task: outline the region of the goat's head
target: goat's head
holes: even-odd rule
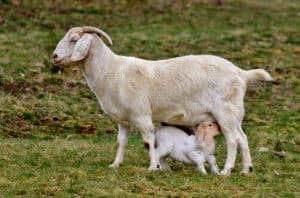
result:
[[[108,41],[109,45],[112,45],[112,41],[110,37],[103,31],[97,28],[88,26],[83,26],[81,27],[77,27],[71,28],[59,42],[56,47],[56,48],[53,53],[52,60],[53,64],[56,65],[64,67],[69,67],[67,66],[75,65],[80,61],[84,60],[86,56],[87,56],[93,39],[94,38],[92,34],[94,33],[98,35],[100,37],[102,36]]]
[[[205,121],[201,123],[200,123],[197,128],[195,135],[195,136],[197,140],[202,142],[206,140],[207,139],[211,139],[215,136],[221,133],[219,132],[221,131],[219,125],[217,123],[209,121]]]

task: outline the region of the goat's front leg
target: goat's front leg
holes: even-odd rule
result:
[[[152,122],[152,120],[151,116],[140,116],[135,119],[134,120],[134,121],[136,125],[141,131],[142,136],[145,146],[149,151],[150,163],[148,170],[152,171],[159,170],[161,169],[159,161],[156,155],[154,144],[155,142],[155,128]]]
[[[127,144],[129,135],[130,133],[130,127],[125,125],[119,124],[118,123],[118,128],[119,128],[117,140],[118,142],[118,147],[116,157],[114,161],[111,165],[108,166],[111,168],[116,168],[120,166],[120,164],[122,164],[124,156],[126,144]]]

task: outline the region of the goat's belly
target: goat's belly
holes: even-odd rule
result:
[[[179,111],[171,112],[163,112],[155,113],[153,116],[153,120],[159,122],[163,122],[171,124],[185,125],[189,126],[193,126],[200,123],[200,122],[207,121],[213,121],[215,120],[211,113],[206,112],[192,113],[187,112],[183,110]]]

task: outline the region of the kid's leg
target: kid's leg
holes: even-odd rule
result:
[[[161,167],[162,171],[163,170],[171,171],[171,169],[167,163],[166,162],[164,158],[170,153],[170,150],[167,145],[161,145],[159,144],[157,148],[155,150],[157,157],[159,160]]]
[[[211,170],[212,173],[218,175],[219,173],[219,168],[217,164],[216,163],[216,159],[214,155],[210,155],[207,157],[207,161],[210,166]]]
[[[197,164],[197,169],[203,174],[207,174],[206,170],[204,166],[205,159],[204,159],[202,155],[194,151],[187,153],[188,158],[193,162],[196,164]]]
[[[159,160],[162,170],[171,171],[172,171],[170,167],[165,160],[165,158],[160,158]]]

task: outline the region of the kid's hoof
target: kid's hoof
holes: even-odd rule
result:
[[[216,175],[220,175],[220,172],[218,171],[212,171],[212,174]]]
[[[201,172],[202,175],[207,175],[207,172]]]
[[[220,175],[220,171],[218,167],[214,167],[211,169],[211,173],[215,175]]]

